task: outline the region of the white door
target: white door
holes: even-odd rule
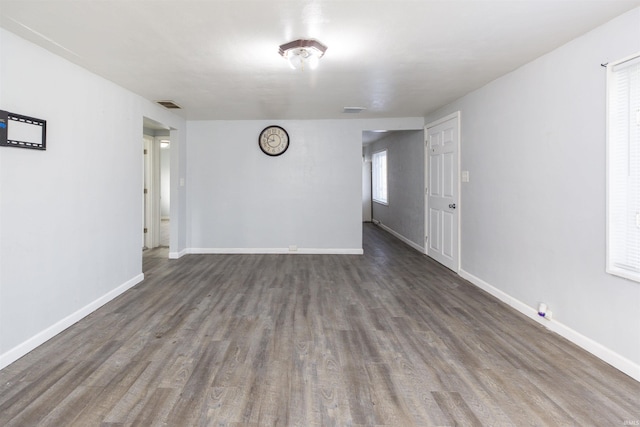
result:
[[[459,163],[458,151],[459,143],[459,111],[440,120],[426,126],[427,182],[426,230],[428,230],[426,238],[427,254],[434,259],[457,273],[459,268],[459,183],[458,179]]]

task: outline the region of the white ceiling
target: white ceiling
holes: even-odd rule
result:
[[[150,100],[172,100],[184,108],[177,113],[189,119],[306,119],[422,116],[559,46],[624,12],[640,5],[640,0],[505,0],[499,1],[315,0],[0,0],[0,26],[45,48]],[[316,71],[292,71],[278,52],[278,45],[298,38],[317,38],[329,48]],[[366,111],[358,114],[344,114],[343,107],[366,107]]]

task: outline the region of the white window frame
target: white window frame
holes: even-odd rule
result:
[[[606,271],[611,274],[640,282],[640,52],[607,66],[607,226],[606,230],[607,248]]]
[[[372,153],[372,200],[377,203],[385,205],[388,205],[388,151],[386,149]]]

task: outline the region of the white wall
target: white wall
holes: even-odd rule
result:
[[[423,118],[364,120],[257,121],[194,121],[188,123],[188,176],[189,246],[192,252],[286,252],[291,245],[298,246],[299,252],[362,253],[362,130],[379,127],[393,129],[416,128],[423,124]],[[288,131],[291,142],[288,151],[280,157],[265,156],[258,147],[258,133],[271,123],[282,126]]]
[[[547,302],[555,319],[547,324],[640,380],[640,284],[605,274],[605,96],[606,70],[599,65],[640,51],[640,9],[635,9],[517,70],[466,96],[426,118],[429,122],[461,109],[461,167],[470,172],[470,183],[462,183],[461,206],[462,249],[461,258],[462,274],[535,317],[532,310],[540,301]]]
[[[143,115],[178,129],[176,157],[185,141],[184,121],[147,101],[0,28],[0,109],[47,120],[47,151],[39,151],[0,146],[0,368],[11,362],[142,279],[141,262],[142,204],[142,149]],[[176,168],[184,175],[184,160],[177,159]],[[183,214],[182,224],[175,227],[184,234],[186,223]],[[175,206],[177,213],[185,209]]]
[[[380,221],[382,225],[416,249],[425,252],[424,205],[424,130],[412,131],[391,132],[385,137],[367,146],[368,158],[370,158],[372,153],[387,149],[387,167],[388,205],[373,202],[373,219]]]

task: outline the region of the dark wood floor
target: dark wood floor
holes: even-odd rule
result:
[[[0,426],[153,426],[456,426],[610,426],[640,421],[640,384],[572,344],[536,324],[379,229],[367,224],[364,229],[364,256],[303,255],[190,255],[177,260],[166,260],[166,249],[144,255],[145,281],[0,372]]]

